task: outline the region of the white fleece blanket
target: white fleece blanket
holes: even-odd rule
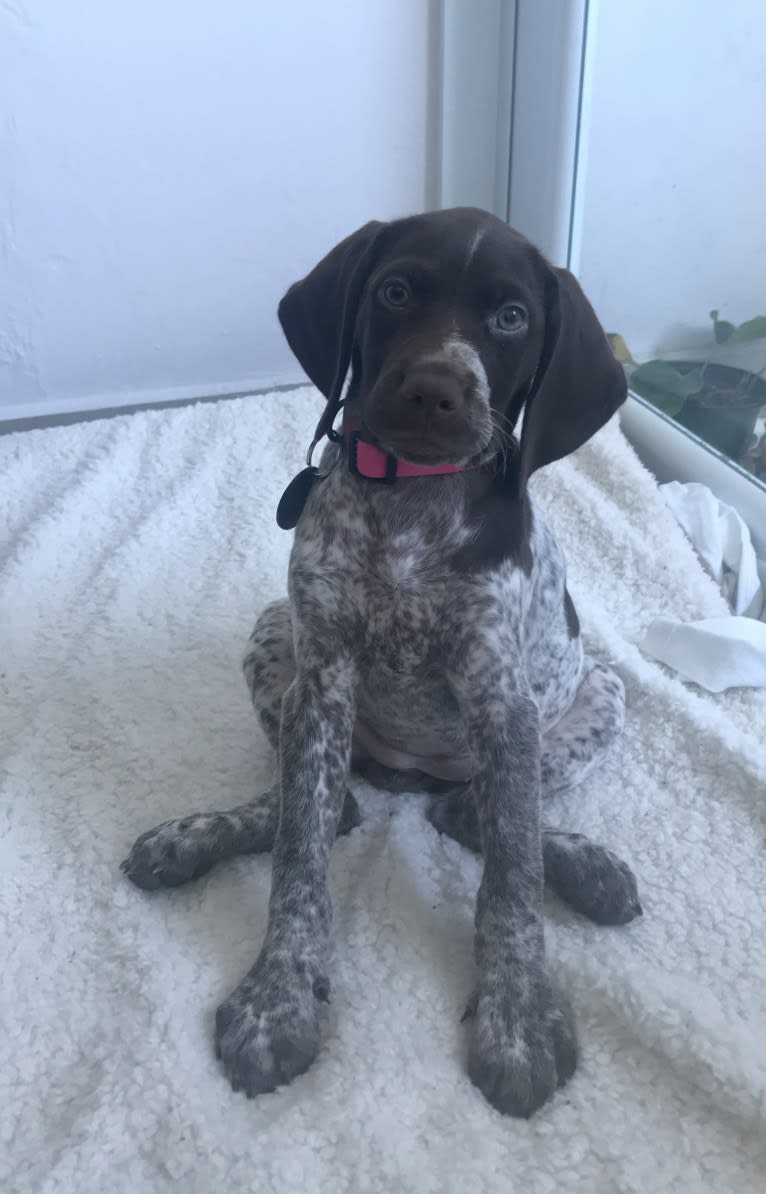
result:
[[[332,869],[338,943],[334,993],[324,1047],[314,1067],[286,1090],[251,1101],[231,1091],[212,1054],[213,1011],[253,961],[265,928],[270,874],[269,857],[242,858],[183,889],[146,895],[131,887],[117,868],[139,831],[195,808],[235,805],[266,785],[273,766],[239,674],[240,654],[258,609],[284,591],[290,539],[274,522],[276,498],[301,461],[320,408],[315,392],[295,391],[0,437],[1,516],[0,807],[3,943],[0,1061],[0,1188],[7,1194],[214,1194],[389,1194],[749,1192],[764,1189],[766,1049],[763,697],[742,689],[715,696],[693,688],[640,654],[636,645],[652,617],[702,618],[726,612],[725,604],[614,422],[575,457],[544,471],[533,484],[568,553],[571,588],[591,649],[616,667],[627,685],[628,729],[611,763],[561,803],[552,819],[602,840],[630,860],[639,878],[644,917],[627,928],[599,929],[550,899],[547,937],[550,965],[570,993],[579,1019],[583,1059],[573,1082],[528,1123],[503,1118],[486,1103],[465,1074],[466,1027],[459,1023],[472,982],[472,909],[481,863],[426,823],[422,796],[389,796],[358,785],[364,824],[335,847]]]

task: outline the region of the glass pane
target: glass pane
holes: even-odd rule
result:
[[[761,0],[612,0],[591,5],[587,25],[580,149],[578,161],[572,263],[631,375],[631,389],[755,478],[766,480],[766,42],[766,4]]]

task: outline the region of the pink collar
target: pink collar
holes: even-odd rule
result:
[[[466,471],[473,466],[460,466],[447,463],[431,466],[418,464],[399,459],[361,438],[361,432],[357,427],[351,426],[344,420],[343,435],[348,447],[350,470],[360,476],[370,479],[391,483],[398,478],[402,478],[454,474]]]

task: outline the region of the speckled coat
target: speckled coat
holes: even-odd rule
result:
[[[618,676],[585,656],[561,550],[525,489],[530,472],[582,444],[621,403],[626,386],[594,315],[571,275],[554,269],[522,238],[485,213],[460,209],[383,225],[368,225],[336,249],[284,299],[279,315],[295,353],[329,401],[321,431],[330,427],[350,361],[346,416],[380,450],[419,464],[454,463],[466,471],[381,484],[353,473],[347,444],[328,447],[296,529],[289,571],[289,598],[264,610],[247,647],[245,673],[256,710],[279,757],[279,781],[272,790],[240,809],[185,817],[142,835],[124,866],[131,879],[145,887],[182,882],[231,854],[273,848],[274,866],[267,935],[254,967],[217,1013],[216,1046],[233,1085],[253,1094],[272,1089],[308,1067],[320,1047],[321,1005],[330,998],[331,911],[326,871],[333,840],[360,820],[347,780],[353,768],[393,787],[424,785],[434,793],[429,815],[436,827],[484,854],[484,871],[476,906],[476,984],[465,1018],[470,1019],[469,1074],[492,1104],[508,1114],[529,1116],[575,1070],[577,1049],[569,1003],[552,985],[545,963],[542,916],[543,880],[583,914],[605,923],[625,922],[640,912],[633,875],[608,849],[542,825],[544,795],[571,787],[602,759],[624,723],[624,692]],[[520,442],[509,434],[525,409]]]

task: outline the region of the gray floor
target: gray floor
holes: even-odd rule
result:
[[[155,403],[143,403],[62,414],[44,415],[0,422],[0,435],[29,430],[61,426],[130,414],[145,410],[160,410],[178,408],[199,403],[219,402],[261,393],[284,392],[299,388],[299,383],[290,383],[282,385],[272,385],[261,388],[210,396]]]

